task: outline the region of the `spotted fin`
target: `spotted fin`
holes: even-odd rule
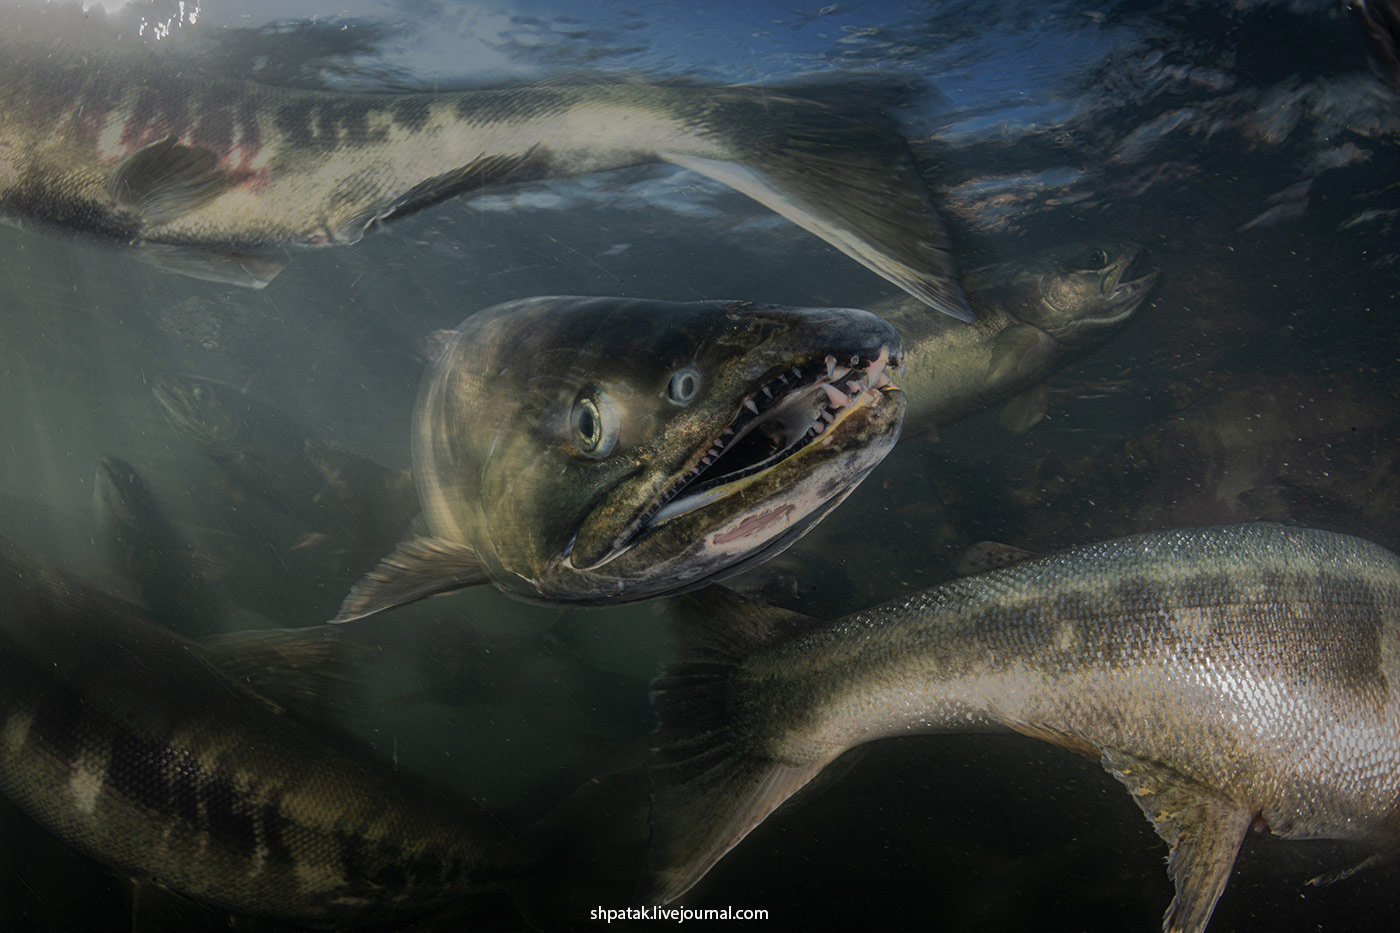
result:
[[[969,576],[1006,567],[1037,556],[1034,552],[991,541],[982,541],[972,545],[963,552],[954,565],[955,572],[960,576]]]
[[[1043,382],[1009,400],[999,416],[999,424],[1012,434],[1018,436],[1023,434],[1044,418],[1048,407],[1049,395],[1049,387]]]
[[[333,622],[341,623],[359,619],[430,596],[488,582],[488,578],[477,554],[470,546],[436,537],[416,537],[402,543],[373,570],[354,586]]]
[[[228,176],[219,166],[218,156],[211,150],[183,145],[171,137],[147,146],[130,155],[117,169],[109,182],[109,193],[118,206],[135,211],[147,227],[161,226],[208,203],[226,191],[229,186]]]
[[[1163,918],[1164,933],[1202,933],[1228,880],[1240,846],[1252,822],[1252,815],[1163,767],[1120,752],[1105,751],[1101,761],[1106,770],[1125,785],[1160,837],[1169,844],[1168,872],[1177,892]]]
[[[1046,369],[1054,343],[1053,339],[1041,329],[1025,324],[1018,324],[1004,330],[995,338],[986,376],[986,385],[995,386],[1026,371],[1040,372]]]
[[[747,656],[784,631],[812,624],[807,616],[750,602],[717,586],[677,600],[682,623],[682,653],[652,684],[652,704],[656,723],[651,738],[651,839],[638,899],[643,903],[661,904],[679,898],[774,810],[821,771],[828,759],[800,763],[773,760],[747,740],[742,703],[736,702],[734,673]]]

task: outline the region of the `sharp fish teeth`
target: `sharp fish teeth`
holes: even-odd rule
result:
[[[744,405],[746,407],[755,414],[760,413],[757,405],[752,398],[750,398],[745,400]]]
[[[826,393],[828,398],[832,404],[838,407],[842,407],[850,403],[850,398],[839,390],[829,384],[823,384],[819,387]]]
[[[882,348],[880,355],[869,367],[866,374],[866,381],[873,385],[880,379],[883,378],[883,372],[890,356],[887,348]]]
[[[835,357],[831,355],[827,355],[824,360],[827,372],[828,378],[835,378],[834,373],[836,365],[836,361]]]
[[[840,366],[842,367],[835,367],[833,370],[829,371],[829,375],[833,380],[843,378],[853,370],[849,367]]]
[[[846,384],[852,395],[858,395],[870,387],[863,382],[853,381],[848,381]]]
[[[771,389],[766,386],[761,390],[764,392],[765,396],[771,399],[773,397],[773,393]]]

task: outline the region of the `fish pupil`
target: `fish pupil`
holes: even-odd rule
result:
[[[686,368],[673,374],[668,384],[667,391],[668,398],[674,403],[680,405],[688,404],[694,397],[698,390],[699,382],[698,375],[692,368]]]

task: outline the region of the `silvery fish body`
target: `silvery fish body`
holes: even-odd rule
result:
[[[0,790],[49,831],[125,875],[152,882],[202,903],[310,925],[341,926],[411,916],[488,886],[481,876],[513,866],[513,850],[501,828],[482,810],[396,774],[287,708],[300,680],[291,669],[272,670],[294,654],[320,665],[336,652],[333,640],[313,633],[252,632],[236,640],[193,642],[145,621],[126,608],[0,541]]]
[[[780,803],[845,750],[873,739],[924,732],[1010,729],[1094,756],[1122,783],[1171,849],[1169,871],[1177,892],[1163,924],[1167,930],[1202,931],[1226,883],[1239,847],[1251,825],[1291,839],[1354,839],[1386,853],[1400,845],[1400,558],[1375,544],[1343,535],[1266,523],[1147,533],[1074,549],[988,571],[827,624],[729,598],[710,601],[708,623],[696,620],[683,661],[655,683],[654,842],[645,895],[663,901],[677,897]]]
[[[757,87],[698,87],[621,81],[508,87],[445,93],[356,93],[289,89],[201,74],[198,63],[96,40],[75,25],[27,24],[19,13],[0,41],[0,211],[138,245],[142,257],[191,275],[255,286],[265,284],[283,266],[286,249],[355,242],[370,228],[465,191],[501,184],[666,161],[700,172],[757,199],[940,310],[970,320],[950,256],[947,238],[899,130],[856,84],[820,86],[809,92]]]

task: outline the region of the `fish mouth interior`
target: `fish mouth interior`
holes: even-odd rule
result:
[[[1125,318],[1135,310],[1157,279],[1159,271],[1155,269],[1144,270],[1140,267],[1146,264],[1140,262],[1144,251],[1140,249],[1127,250],[1110,268],[1103,282],[1102,291],[1109,305],[1109,313],[1092,318],[1095,323],[1110,324]],[[1135,272],[1143,272],[1136,280],[1128,277]]]
[[[797,366],[773,379],[743,401],[734,417],[710,446],[640,519],[634,537],[662,523],[726,497],[737,481],[770,470],[827,434],[851,412],[879,401],[885,393],[897,389],[886,371],[892,367],[897,371],[901,362],[884,347],[874,359],[845,353],[839,361],[835,354]]]

